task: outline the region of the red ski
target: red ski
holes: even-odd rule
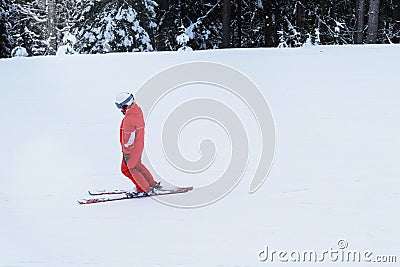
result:
[[[78,200],[78,204],[90,204],[107,202],[114,201],[130,199],[156,196],[167,195],[172,194],[185,193],[193,189],[191,185],[190,187],[182,187],[171,189],[163,189],[159,190],[155,193],[141,194],[135,194],[128,191],[122,190],[102,191],[104,190],[98,191],[89,191],[89,194],[94,195],[110,195],[107,197],[102,197],[86,199],[82,199]]]
[[[115,190],[89,190],[88,193],[93,196],[103,195],[107,195],[122,194],[130,192],[126,190],[117,189]]]

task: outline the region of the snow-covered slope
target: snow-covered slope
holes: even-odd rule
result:
[[[399,46],[358,46],[324,47],[319,46],[295,49],[252,49],[201,51],[189,53],[142,53],[5,59],[0,61],[1,96],[0,101],[1,135],[0,202],[1,217],[0,226],[0,266],[271,266],[271,257],[264,262],[259,260],[261,250],[294,251],[314,250],[320,255],[325,250],[338,249],[337,240],[346,240],[350,250],[369,250],[375,255],[396,255],[400,262],[400,237],[398,207],[400,199],[399,165],[400,137]],[[120,155],[118,132],[121,115],[114,106],[114,97],[118,92],[127,90],[135,92],[147,79],[167,68],[183,62],[210,61],[225,64],[247,75],[262,91],[273,113],[276,130],[276,144],[275,159],[268,178],[256,193],[249,195],[248,190],[259,155],[257,138],[249,140],[250,148],[255,150],[242,181],[225,197],[213,204],[194,209],[173,208],[151,199],[144,199],[86,206],[79,206],[75,200],[85,196],[88,189],[131,188],[131,183],[119,173]],[[186,174],[177,177],[174,170],[169,170],[177,183],[197,186],[212,182],[228,161],[223,131],[214,125],[198,123],[182,133],[182,153],[193,160],[199,157],[197,142],[207,132],[222,142],[215,164],[205,175],[192,178]],[[165,110],[183,97],[194,98],[199,94],[216,93],[204,88],[170,96],[163,104]],[[151,120],[147,131],[146,148],[153,143]],[[168,174],[167,164],[161,160],[158,167]],[[230,96],[225,96],[227,103],[235,106],[236,100]],[[238,104],[238,113],[246,117],[248,112]],[[332,260],[324,259],[319,265],[332,265]],[[282,265],[275,254],[272,264]],[[295,262],[297,267],[311,264]],[[160,116],[169,111],[160,109]],[[341,261],[335,264],[352,265]]]

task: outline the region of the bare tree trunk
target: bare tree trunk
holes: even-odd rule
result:
[[[296,26],[300,29],[304,28],[304,23],[305,9],[303,5],[300,1],[297,1],[296,4]]]
[[[49,43],[48,52],[49,55],[54,55],[57,48],[56,47],[56,43],[55,24],[56,13],[55,10],[55,0],[48,0],[48,6],[47,23],[48,39]]]
[[[376,43],[377,41],[378,24],[379,14],[379,4],[380,0],[370,0],[370,4],[369,11],[368,15],[369,15],[368,23],[367,42],[367,43],[372,44]]]
[[[365,24],[364,20],[365,12],[365,0],[357,0],[356,7],[356,25],[355,40],[355,44],[362,44],[363,42],[363,32]]]
[[[231,0],[223,0],[223,24],[222,39],[222,43],[221,47],[224,48],[229,48],[230,46],[230,31],[231,11]]]

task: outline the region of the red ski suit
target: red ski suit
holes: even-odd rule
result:
[[[153,177],[149,171],[141,162],[141,157],[144,147],[144,143],[145,125],[142,110],[135,102],[126,112],[120,127],[120,140],[123,156],[121,167],[121,172],[134,183],[139,193],[140,192],[148,192],[152,186],[156,184]]]

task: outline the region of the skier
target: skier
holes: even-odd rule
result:
[[[155,181],[149,170],[141,163],[141,157],[144,147],[145,124],[142,111],[135,101],[134,96],[130,93],[126,92],[122,92],[117,95],[115,104],[121,111],[124,115],[120,128],[120,140],[123,156],[121,167],[121,172],[135,184],[137,191],[136,193],[144,195],[157,190],[157,189],[161,189],[161,185]]]

